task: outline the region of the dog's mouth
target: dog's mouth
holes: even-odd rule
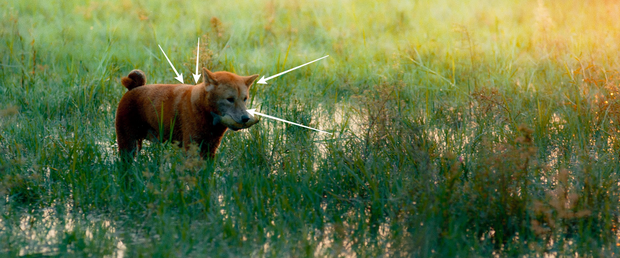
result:
[[[213,125],[220,124],[221,124],[227,127],[232,130],[237,131],[239,130],[248,128],[257,123],[261,120],[258,116],[252,116],[247,122],[243,123],[239,123],[233,119],[230,115],[225,115],[221,116],[212,112],[211,111],[211,115],[213,116]]]

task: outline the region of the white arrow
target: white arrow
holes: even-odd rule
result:
[[[266,80],[267,81],[274,78],[289,72],[295,70],[304,66],[320,60],[328,57],[330,55],[326,55],[326,56],[320,58],[302,65],[296,67],[280,73],[267,78],[264,77],[264,76],[256,83],[261,84],[267,84]]]
[[[198,73],[199,69],[199,39],[201,38],[198,38],[197,52],[196,65],[196,71],[193,75],[193,77],[196,83],[197,84],[200,77],[202,75]]]
[[[184,83],[182,74],[179,74],[163,50],[160,45],[158,45],[160,49],[164,55],[174,71],[177,76],[177,77],[174,78],[182,83]]]
[[[333,134],[322,130],[321,130],[313,128],[303,125],[295,123],[285,120],[271,116],[254,111],[257,109],[250,109],[246,111],[251,114],[249,115],[255,116],[253,115],[258,115],[276,120],[287,123],[291,124],[305,128],[313,130],[324,133],[331,134]]]

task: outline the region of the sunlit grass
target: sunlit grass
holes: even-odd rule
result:
[[[618,167],[620,120],[619,28],[620,4],[608,1],[349,1],[163,1],[157,3],[112,1],[16,1],[0,2],[0,252],[14,255],[94,254],[131,257],[136,256],[433,256],[437,257],[543,255],[614,256],[618,249],[619,180]],[[125,90],[119,80],[136,67],[146,72],[148,83],[175,83],[173,72],[157,47],[160,43],[187,83],[193,79],[197,38],[202,39],[200,63],[210,69],[269,76],[328,54],[329,58],[269,81],[269,85],[253,85],[250,106],[270,115],[335,133],[331,136],[265,119],[251,129],[227,133],[215,160],[201,161],[193,148],[188,153],[170,144],[147,144],[128,170],[118,163],[114,119],[116,106]]]

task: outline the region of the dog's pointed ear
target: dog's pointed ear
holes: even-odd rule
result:
[[[250,88],[250,87],[259,75],[258,74],[254,74],[256,75],[246,76],[245,75],[244,80],[247,87]]]
[[[207,69],[203,67],[203,79],[205,83],[205,87],[207,91],[210,91],[214,89],[219,83],[215,78],[215,76],[212,72]]]

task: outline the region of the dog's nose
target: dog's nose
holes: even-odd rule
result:
[[[247,115],[243,115],[241,118],[242,122],[245,123],[249,121],[250,119],[251,118]]]

